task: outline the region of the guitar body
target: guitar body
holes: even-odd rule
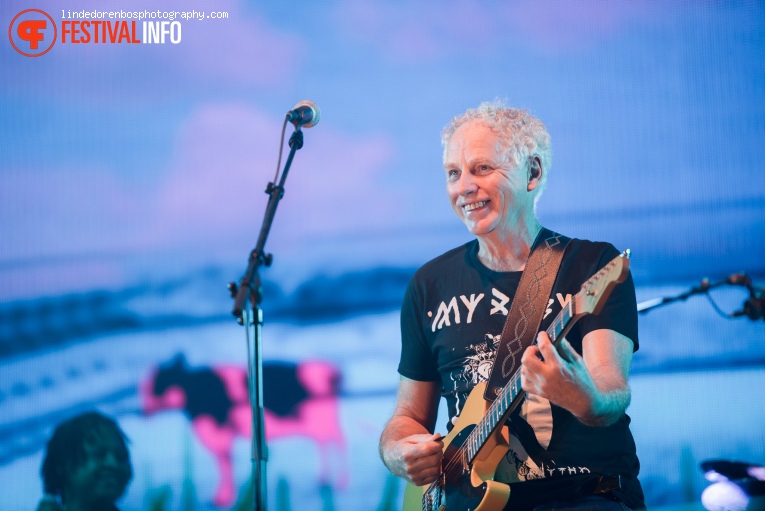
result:
[[[442,463],[443,468],[450,463],[457,463],[463,467],[457,474],[450,477],[443,488],[445,503],[433,502],[431,506],[423,503],[423,497],[428,486],[418,487],[412,484],[407,484],[404,496],[403,511],[501,511],[509,500],[510,490],[509,485],[493,481],[496,468],[508,449],[509,440],[507,426],[502,426],[490,435],[471,466],[467,466],[459,459],[459,449],[484,415],[491,404],[483,398],[486,382],[481,382],[472,390],[453,429],[444,439],[444,457]]]

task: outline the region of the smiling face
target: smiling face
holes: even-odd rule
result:
[[[521,219],[528,215],[533,215],[533,191],[538,183],[538,179],[531,179],[526,162],[514,168],[504,153],[500,137],[487,126],[479,121],[471,121],[459,127],[452,135],[445,150],[444,159],[448,196],[453,209],[471,233],[480,238],[502,235],[513,231]]]

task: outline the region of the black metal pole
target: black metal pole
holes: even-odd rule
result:
[[[637,306],[638,312],[644,314],[657,307],[669,304],[678,301],[684,301],[693,295],[707,293],[710,289],[718,287],[727,283],[725,280],[713,283],[710,283],[708,279],[703,279],[699,285],[691,288],[685,292],[675,296],[663,297],[653,299],[642,302]]]
[[[263,323],[261,304],[262,296],[259,269],[261,265],[270,266],[273,255],[265,253],[264,248],[278,204],[284,194],[284,184],[295,153],[303,146],[303,133],[298,127],[290,138],[289,145],[291,149],[278,185],[269,182],[266,189],[269,198],[259,236],[255,248],[251,251],[246,271],[238,286],[233,282],[228,285],[235,302],[232,313],[246,329],[248,360],[248,386],[252,419],[251,451],[254,511],[267,511],[267,465],[268,457],[265,433],[263,396],[261,328]]]
[[[710,282],[708,278],[704,278],[699,285],[691,288],[687,291],[674,296],[654,298],[640,303],[637,307],[639,313],[646,313],[652,309],[678,301],[685,301],[690,297],[697,294],[708,294],[711,289],[726,285],[742,286],[747,288],[749,292],[749,299],[745,302],[742,310],[727,315],[731,317],[736,317],[745,315],[754,321],[763,317],[763,311],[765,311],[765,290],[756,288],[752,284],[751,278],[744,273],[740,273],[731,275],[725,279],[715,282]]]

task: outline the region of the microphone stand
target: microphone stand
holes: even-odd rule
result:
[[[263,394],[261,332],[263,317],[261,306],[262,292],[259,270],[261,265],[271,266],[273,255],[264,253],[264,248],[278,204],[284,194],[284,186],[295,152],[303,147],[303,133],[298,125],[289,140],[290,152],[278,184],[269,181],[265,191],[269,197],[260,233],[255,247],[250,254],[247,268],[238,286],[232,281],[228,286],[235,303],[232,312],[238,323],[246,327],[246,333],[248,364],[248,386],[250,405],[252,413],[251,456],[252,468],[253,502],[255,511],[266,511],[267,498],[267,467],[268,455],[265,432]]]
[[[703,278],[699,286],[695,286],[685,292],[675,296],[656,298],[642,302],[636,306],[639,313],[647,313],[648,311],[660,306],[666,305],[678,301],[684,301],[693,295],[707,293],[710,289],[715,288],[728,283],[727,279],[714,283],[710,283],[708,278]]]
[[[742,310],[727,314],[723,313],[713,302],[713,306],[723,315],[732,318],[746,316],[753,320],[763,319],[765,316],[765,290],[753,286],[750,277],[742,273],[740,274],[734,274],[725,279],[712,283],[708,278],[704,278],[699,285],[691,288],[687,291],[675,296],[654,298],[640,303],[636,306],[639,313],[644,314],[657,307],[672,303],[678,301],[684,301],[696,294],[708,294],[709,290],[725,285],[745,286],[749,292],[749,297],[744,304]]]

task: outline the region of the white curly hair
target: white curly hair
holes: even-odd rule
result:
[[[535,197],[538,198],[546,184],[547,175],[552,164],[551,143],[550,135],[542,122],[526,110],[508,107],[504,100],[497,99],[490,102],[483,102],[477,108],[469,109],[463,114],[455,116],[443,130],[441,136],[445,159],[447,147],[452,136],[456,130],[464,124],[473,121],[481,122],[494,132],[500,136],[502,147],[508,162],[516,168],[529,165],[529,157],[538,156],[543,166],[542,180]]]

